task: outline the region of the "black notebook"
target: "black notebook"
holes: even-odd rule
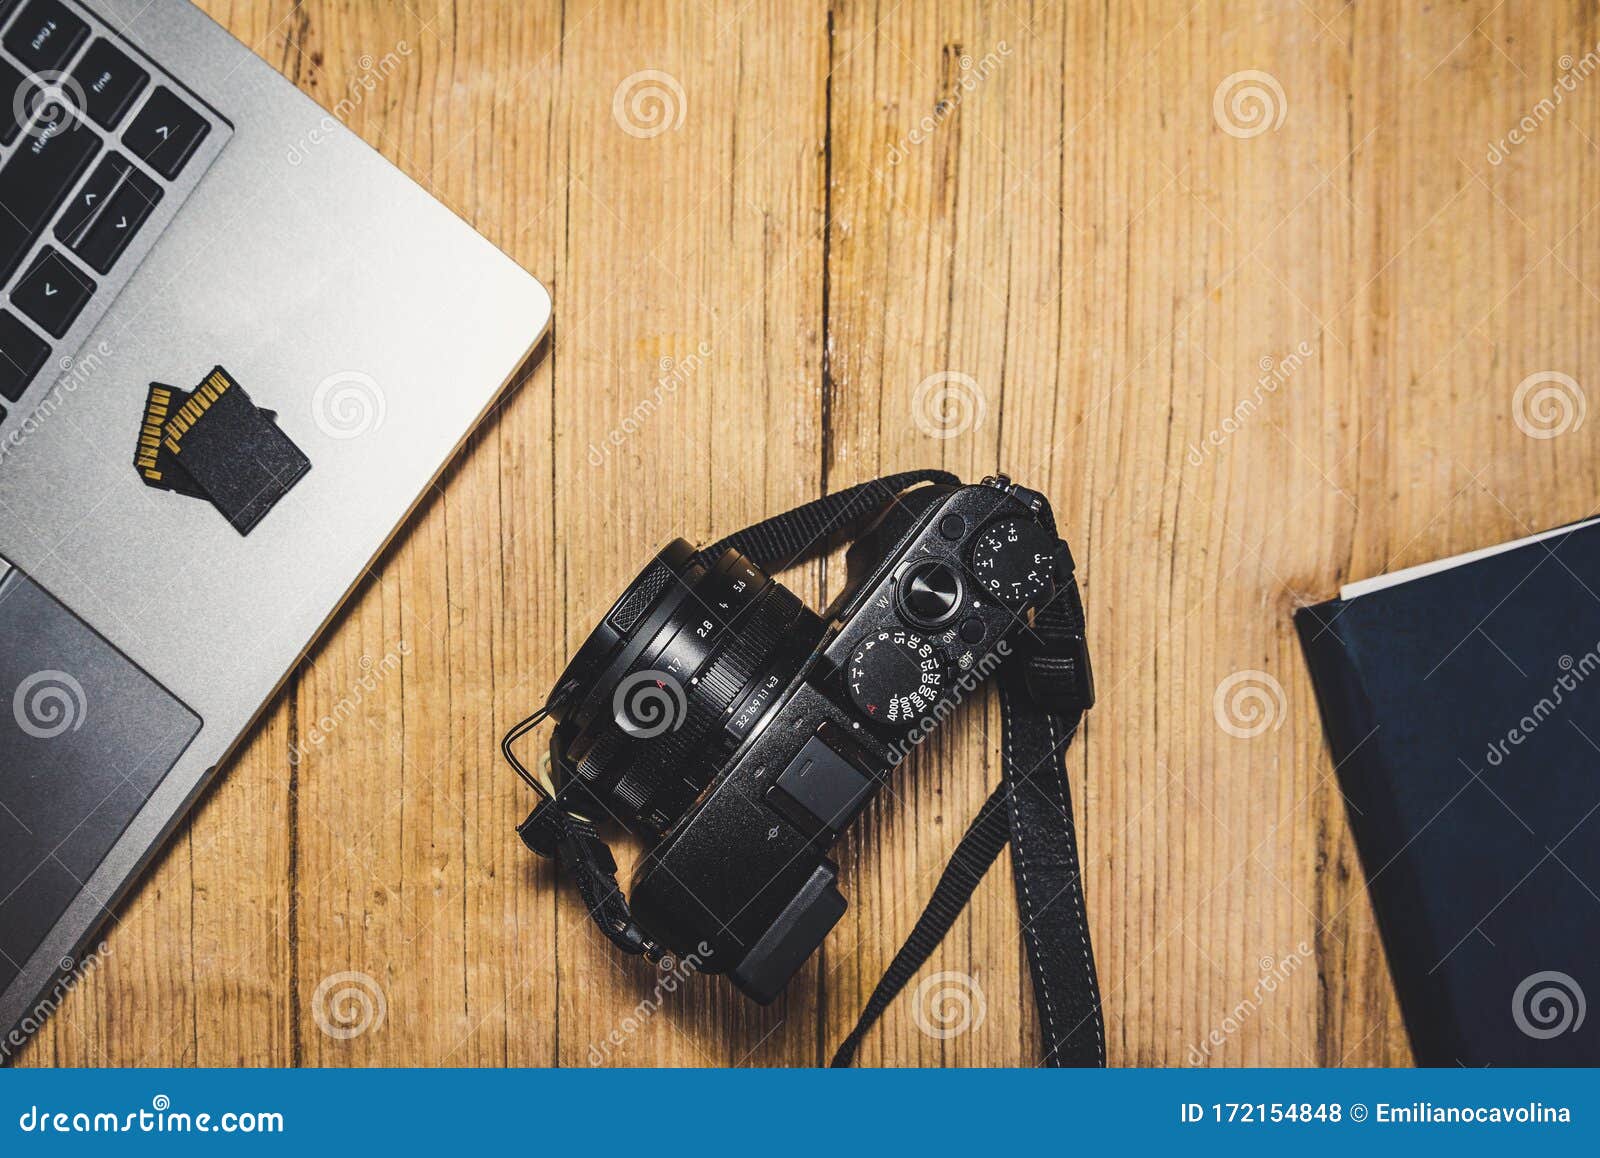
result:
[[[1600,995],[1600,518],[1505,545],[1346,586],[1338,599],[1298,610],[1295,617],[1413,1050],[1420,1065],[1600,1065],[1600,1012],[1587,1009]]]

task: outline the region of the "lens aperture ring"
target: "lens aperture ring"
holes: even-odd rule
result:
[[[802,606],[798,598],[777,583],[771,583],[723,634],[699,678],[690,682],[685,724],[681,729],[659,737],[630,769],[618,789],[626,804],[644,814],[659,795],[690,799],[711,779],[713,754],[706,741],[738,693],[768,659]],[[641,790],[645,794],[642,802],[633,800]]]
[[[645,664],[648,668],[667,673],[680,687],[692,682],[734,627],[748,618],[755,604],[762,600],[773,583],[757,571],[741,556],[731,550],[721,564],[697,578],[690,596],[676,620],[677,630],[664,636]]]
[[[774,583],[761,604],[752,609],[745,622],[734,625],[699,681],[718,718],[731,706],[734,699],[778,647],[786,630],[797,616],[802,606],[798,598],[785,588]]]

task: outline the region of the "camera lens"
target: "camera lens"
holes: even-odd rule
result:
[[[680,538],[667,545],[633,580],[569,663],[552,696],[551,715],[558,721],[550,749],[559,789],[577,810],[613,816],[629,827],[659,834],[693,804],[735,745],[748,735],[821,639],[824,624],[794,595],[733,549],[708,563]]]

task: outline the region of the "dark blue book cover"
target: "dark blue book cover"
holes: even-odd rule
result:
[[[1300,609],[1294,616],[1416,1060],[1423,1065],[1600,1065],[1600,1015],[1589,1016],[1588,1000],[1600,996],[1600,519],[1509,545],[1347,586],[1339,599]]]

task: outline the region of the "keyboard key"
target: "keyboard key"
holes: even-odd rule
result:
[[[25,276],[11,292],[12,303],[54,338],[63,337],[96,288],[92,280],[78,271],[57,251],[47,247],[40,254]]]
[[[6,100],[5,123],[28,128],[35,137],[45,130],[67,110],[75,110],[75,102],[60,85],[41,86],[37,77],[29,76],[0,93],[0,99]]]
[[[63,68],[90,33],[89,25],[58,0],[31,0],[4,36],[4,47],[31,71],[41,73],[57,71]]]
[[[0,170],[0,282],[7,281],[100,147],[99,138],[56,102],[49,102],[29,127],[25,138]]]
[[[18,117],[19,103],[17,96],[24,84],[23,75],[0,59],[0,145],[8,145],[16,138],[22,127]]]
[[[87,115],[104,129],[114,129],[149,82],[149,75],[110,41],[99,39],[91,45],[73,71],[72,79],[82,91]]]
[[[122,181],[125,174],[133,168],[131,162],[115,152],[107,154],[92,174],[66,204],[55,230],[57,238],[71,245],[73,237],[80,233],[91,217],[105,202]],[[146,183],[154,184],[146,177]]]
[[[97,169],[78,196],[74,198],[55,233],[72,252],[101,274],[107,273],[162,197],[162,190],[154,181],[120,157],[112,155]],[[102,196],[97,196],[102,177],[109,170],[117,174]],[[85,201],[96,202],[85,212],[79,212]]]
[[[0,311],[0,395],[14,402],[19,400],[26,388],[48,359],[50,346],[31,331],[17,318],[9,312]]]
[[[129,150],[169,180],[175,178],[209,130],[209,123],[196,111],[183,102],[169,89],[160,86],[154,92],[124,134],[124,143]]]

